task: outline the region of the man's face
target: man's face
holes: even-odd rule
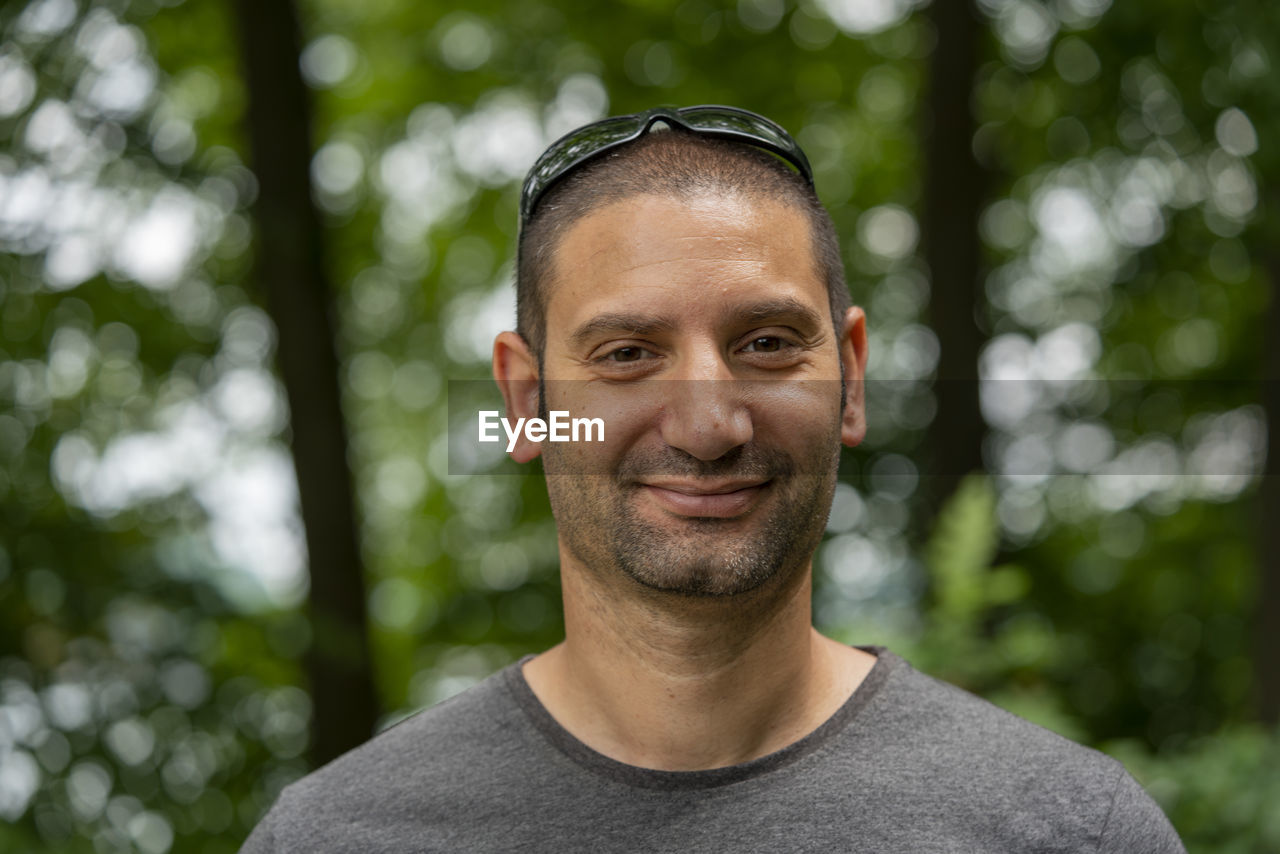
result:
[[[823,532],[833,491],[842,430],[841,339],[833,327],[825,287],[815,270],[807,220],[801,212],[775,202],[711,193],[687,201],[649,195],[629,198],[590,214],[572,227],[559,246],[547,306],[543,409],[604,419],[606,441],[543,445],[548,488],[563,547],[590,570],[616,579],[619,573],[648,588],[687,595],[719,596],[741,593],[806,569]]]

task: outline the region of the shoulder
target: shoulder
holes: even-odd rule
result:
[[[1099,852],[1180,852],[1184,850],[1161,810],[1117,760],[1019,717],[963,689],[921,673],[890,652],[890,675],[867,710],[887,762],[911,769],[912,776],[942,801],[972,814],[972,821],[993,823],[1027,841],[1055,851],[1049,840],[1071,839],[1089,843]]]
[[[404,780],[404,776],[447,775],[455,763],[470,763],[501,750],[504,735],[511,725],[510,714],[516,710],[505,686],[506,672],[502,671],[459,694],[432,707],[414,714],[383,731],[361,746],[349,752],[294,784],[295,792],[321,798],[331,792],[349,799],[351,783],[374,788]]]
[[[877,720],[876,730],[887,733],[892,742],[901,742],[903,748],[919,756],[929,756],[939,764],[963,763],[974,773],[1011,772],[1019,768],[1041,771],[1055,770],[1054,776],[1062,779],[1083,778],[1094,785],[1113,780],[1121,764],[1096,750],[1078,744],[1047,729],[1023,719],[966,690],[923,673],[892,653],[885,652],[892,670],[869,710]]]
[[[330,847],[336,841],[330,830],[341,826],[344,839],[364,819],[376,819],[384,828],[394,826],[400,817],[420,822],[434,803],[443,805],[445,793],[460,780],[476,773],[475,769],[503,764],[509,758],[519,711],[506,686],[507,672],[502,671],[452,698],[402,720],[351,751],[285,788],[241,851],[260,852],[283,850],[308,850],[308,840],[322,840]]]

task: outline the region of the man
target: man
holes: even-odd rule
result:
[[[850,305],[833,228],[814,195],[808,161],[786,133],[765,118],[728,107],[654,111],[595,123],[555,143],[533,168],[522,195],[517,332],[503,332],[495,341],[493,368],[510,416],[533,419],[551,410],[596,415],[605,422],[605,441],[543,444],[521,433],[510,452],[521,463],[542,455],[558,530],[566,632],[565,641],[402,723],[288,789],[245,846],[245,851],[532,851],[1175,852],[1184,850],[1164,816],[1119,764],[923,675],[885,649],[845,647],[818,634],[810,625],[811,565],[832,501],[840,444],[855,446],[864,434],[862,382],[868,355],[863,312]]]

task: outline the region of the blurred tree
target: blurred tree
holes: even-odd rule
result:
[[[982,286],[982,246],[978,231],[979,216],[987,200],[988,181],[974,151],[975,118],[973,94],[985,32],[978,9],[968,2],[933,2],[927,12],[936,43],[929,61],[928,109],[925,118],[924,168],[926,175],[922,222],[924,257],[930,273],[929,319],[938,340],[940,353],[935,391],[939,413],[930,427],[928,482],[934,507],[953,492],[964,476],[983,469],[982,444],[987,429],[978,404],[978,358],[985,340]]]
[[[1280,518],[1280,334],[1280,239],[1280,121],[1280,98],[1273,81],[1276,62],[1280,61],[1280,11],[1271,3],[1241,2],[1232,6],[1230,20],[1237,34],[1229,44],[1229,54],[1221,59],[1213,79],[1219,83],[1224,77],[1238,88],[1239,106],[1246,118],[1243,124],[1235,113],[1225,111],[1219,119],[1222,135],[1232,144],[1254,149],[1251,159],[1256,171],[1262,213],[1249,231],[1251,248],[1267,284],[1265,308],[1261,316],[1262,339],[1260,401],[1267,426],[1266,467],[1258,501],[1258,558],[1257,603],[1254,616],[1254,668],[1259,716],[1267,723],[1280,725],[1280,526],[1274,522]],[[1247,131],[1256,125],[1255,137],[1250,141]]]
[[[1031,595],[999,618],[1024,623],[1051,638],[1034,670],[1067,698],[1069,712],[1095,740],[1134,735],[1167,749],[1247,713],[1250,690],[1248,588],[1256,566],[1249,515],[1238,512],[1257,495],[1264,429],[1256,387],[1263,336],[1257,309],[1265,292],[1251,264],[1257,195],[1242,139],[1254,133],[1227,82],[1252,40],[1229,18],[1243,9],[1179,9],[1154,30],[1143,4],[1039,3],[984,3],[1000,55],[979,74],[977,152],[1004,179],[978,223],[995,265],[984,286],[992,337],[981,358],[983,412],[991,427],[988,463],[999,472],[997,509],[1011,555],[1034,569]]]
[[[291,0],[268,3],[238,0],[235,6],[248,95],[247,130],[259,189],[256,204],[258,274],[279,339],[277,354],[289,404],[291,445],[307,545],[309,577],[309,610],[313,640],[306,667],[314,706],[310,760],[317,768],[366,740],[373,732],[379,715],[369,648],[364,580],[348,461],[346,426],[341,407],[335,333],[321,225],[312,197],[309,165],[312,157],[310,100],[300,72],[298,21]]]
[[[191,4],[181,20],[159,20],[157,49],[141,27],[157,9],[43,0],[0,9],[0,135],[7,141],[0,160],[0,566],[0,847],[6,851],[231,851],[283,785],[303,772],[311,706],[292,661],[307,647],[307,629],[288,608],[296,601],[298,550],[289,530],[291,507],[274,382],[266,367],[272,348],[270,323],[239,286],[245,255],[243,211],[253,180],[227,145],[236,117],[235,90],[213,72],[235,55],[218,4]],[[170,50],[188,65],[168,64]]]

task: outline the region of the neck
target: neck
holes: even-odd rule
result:
[[[525,665],[524,673],[532,689],[553,717],[578,739],[604,755],[631,765],[664,770],[697,770],[737,764],[772,753],[807,735],[835,712],[870,670],[875,658],[822,637],[811,627],[809,566],[765,588],[741,596],[696,598],[645,590],[624,579],[604,581],[562,551],[566,641]]]

